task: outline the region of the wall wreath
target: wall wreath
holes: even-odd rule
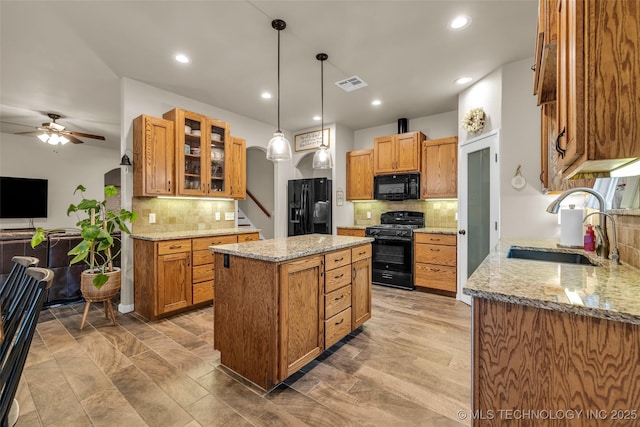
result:
[[[485,119],[485,112],[481,107],[477,107],[470,110],[465,113],[461,122],[462,127],[469,133],[478,133],[482,131],[484,127]]]

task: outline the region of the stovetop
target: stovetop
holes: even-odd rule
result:
[[[402,211],[393,211],[381,214],[381,224],[367,227],[366,232],[366,236],[373,237],[377,236],[392,237],[411,238],[413,233],[413,229],[424,227],[424,213],[420,212]]]
[[[423,225],[401,224],[381,224],[377,225],[373,225],[366,228],[385,229],[410,229],[419,228],[423,227]]]

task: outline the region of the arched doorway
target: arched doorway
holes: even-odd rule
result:
[[[273,214],[275,205],[274,172],[274,163],[266,159],[266,150],[262,147],[254,146],[252,147],[247,147],[246,153],[247,167],[246,180],[247,196],[245,200],[238,200],[238,207],[256,228],[261,229],[262,236],[266,239],[270,239],[274,237],[274,218]]]

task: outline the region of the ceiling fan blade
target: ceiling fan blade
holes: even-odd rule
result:
[[[14,133],[14,134],[19,135],[33,135],[41,133],[40,131],[36,130],[35,131],[31,131],[21,132]]]
[[[89,138],[101,140],[105,140],[104,136],[88,134],[79,132],[71,131],[64,131],[63,133],[67,135],[72,135],[78,137]]]
[[[65,134],[67,135],[64,135],[69,141],[75,144],[81,144],[84,142],[69,134]]]

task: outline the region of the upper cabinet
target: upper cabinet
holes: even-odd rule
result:
[[[244,139],[231,136],[230,155],[230,160],[231,182],[230,196],[235,199],[246,199],[246,142]]]
[[[457,177],[458,139],[456,136],[448,137],[430,140],[426,140],[422,142],[421,195],[421,199],[434,198],[457,198]]]
[[[538,21],[538,31],[536,41],[534,72],[534,95],[537,95],[537,104],[540,105],[546,103],[556,101],[557,85],[557,44],[558,36],[557,13],[558,7],[557,0],[540,0],[539,4]]]
[[[419,172],[420,166],[420,154],[421,144],[426,138],[422,132],[416,131],[395,135],[380,137],[374,139],[374,151],[373,153],[374,165],[373,169],[374,175],[378,175],[394,173],[400,173]]]
[[[133,120],[133,164],[134,182],[133,193],[134,197],[143,197],[175,194],[174,163],[175,154],[174,131],[173,121],[142,115]]]
[[[640,92],[640,17],[640,9],[636,1],[578,1],[558,0],[558,16],[557,131],[553,147],[558,157],[558,170],[566,179],[578,173],[589,173],[608,172],[640,156]]]
[[[346,152],[346,200],[372,200],[374,197],[373,174],[373,149]]]

